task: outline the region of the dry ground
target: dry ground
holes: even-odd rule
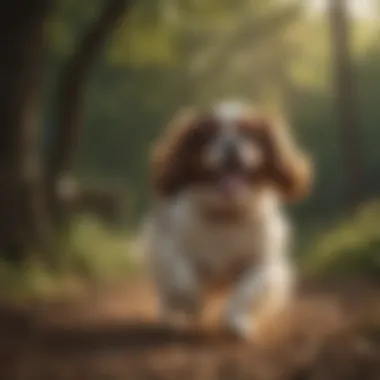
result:
[[[290,318],[277,321],[258,343],[249,345],[236,342],[217,333],[194,331],[177,333],[157,324],[154,319],[154,297],[146,282],[140,280],[96,291],[78,300],[67,302],[39,302],[16,306],[3,303],[0,307],[0,380],[103,380],[176,379],[212,380],[220,379],[233,380],[248,379],[269,380],[304,379],[321,380],[380,379],[380,284],[353,281],[303,285]]]

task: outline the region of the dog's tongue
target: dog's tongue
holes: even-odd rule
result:
[[[243,182],[239,175],[232,174],[225,174],[220,178],[219,183],[219,187],[223,194],[229,197],[231,197],[235,195],[240,189],[243,184]]]

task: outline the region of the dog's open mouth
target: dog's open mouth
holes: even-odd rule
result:
[[[225,197],[229,198],[233,198],[239,195],[247,186],[247,180],[246,176],[242,173],[238,172],[226,172],[221,175],[218,182],[218,187],[220,191]]]

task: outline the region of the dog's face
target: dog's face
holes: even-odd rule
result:
[[[170,196],[189,188],[206,189],[211,190],[227,202],[241,198],[264,186],[274,186],[287,197],[298,198],[305,193],[309,183],[309,168],[304,157],[294,146],[291,140],[280,127],[268,118],[253,112],[253,110],[243,105],[230,103],[218,105],[202,112],[197,112],[174,119],[173,123],[156,146],[153,163],[154,186],[159,195]]]
[[[213,109],[209,115],[204,117],[203,122],[199,123],[195,128],[195,133],[202,133],[202,129],[208,131],[207,135],[203,143],[192,151],[200,156],[199,165],[199,170],[209,174],[205,178],[209,185],[213,185],[218,192],[227,199],[232,199],[253,188],[260,183],[260,176],[262,176],[269,153],[265,146],[260,124],[262,121],[258,120],[254,122],[244,115],[244,110],[237,105],[227,105]]]

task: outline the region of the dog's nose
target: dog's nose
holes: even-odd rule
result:
[[[239,166],[239,158],[238,147],[233,142],[229,142],[225,144],[224,151],[224,165],[228,168],[233,169]]]

